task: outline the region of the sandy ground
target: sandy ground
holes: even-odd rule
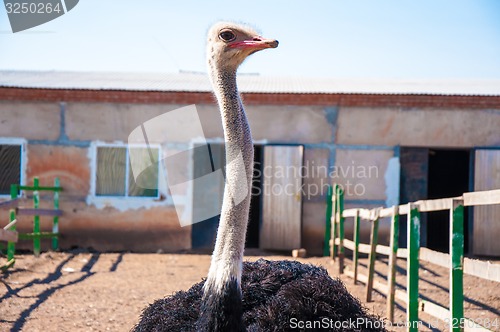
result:
[[[206,275],[210,261],[210,255],[192,254],[145,254],[123,253],[94,253],[82,251],[43,253],[38,259],[30,255],[18,255],[15,267],[0,277],[0,331],[129,331],[137,320],[142,309],[154,300],[168,295],[178,290],[187,289]],[[500,288],[498,284],[473,277],[465,276],[465,316],[479,322],[492,322],[497,324],[491,330],[500,332]],[[428,298],[444,306],[448,305],[448,275],[446,269],[426,263],[420,268],[420,290],[424,298]],[[447,330],[445,323],[422,313],[422,323],[420,331],[440,331]],[[385,297],[375,292],[371,303],[363,302],[370,311],[383,317],[385,313]],[[332,276],[337,276],[338,267],[327,258],[308,258],[301,261],[324,266]],[[365,300],[365,288],[363,284],[354,285],[351,278],[340,276],[350,291],[360,299]],[[383,282],[387,266],[385,261],[378,261],[376,267],[377,279]],[[405,286],[404,261],[399,261],[398,284],[400,288]],[[405,315],[403,303],[398,303],[395,321],[404,323]],[[266,255],[266,259],[291,259],[291,257]],[[362,259],[359,272],[363,273],[367,261]],[[261,253],[245,258],[251,260],[258,259]],[[392,327],[388,330],[403,331],[403,328]],[[347,266],[352,263],[346,259]]]

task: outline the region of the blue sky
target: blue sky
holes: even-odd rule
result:
[[[442,79],[500,79],[500,0],[397,0],[263,1],[161,1],[147,0],[139,1],[81,0],[75,8],[60,18],[29,30],[15,34],[11,32],[5,8],[0,8],[0,69],[27,70],[45,70],[151,72],[205,71],[205,34],[211,24],[221,19],[251,23],[259,29],[264,37],[275,38],[281,42],[279,48],[255,55],[244,64],[240,71],[264,75],[354,78]]]

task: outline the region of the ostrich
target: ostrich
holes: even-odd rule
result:
[[[191,287],[188,291],[180,291],[169,297],[158,300],[145,309],[134,331],[138,332],[155,331],[285,331],[296,328],[301,329],[309,327],[317,330],[346,331],[384,331],[381,321],[366,312],[358,300],[350,295],[341,281],[331,278],[323,268],[292,261],[269,261],[262,259],[255,262],[242,262],[249,210],[253,163],[253,145],[250,129],[237,87],[236,76],[237,68],[249,55],[261,50],[278,47],[278,41],[260,37],[254,30],[246,26],[226,22],[216,24],[209,30],[207,47],[208,67],[211,81],[221,114],[226,145],[226,183],[217,237],[207,278]],[[234,199],[243,189],[244,193],[242,201]]]

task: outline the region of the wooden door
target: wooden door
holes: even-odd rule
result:
[[[264,146],[264,153],[262,175],[263,186],[262,190],[263,198],[262,226],[260,230],[260,247],[264,249],[287,250],[300,248],[301,244],[302,180],[303,150],[303,146]]]
[[[476,255],[483,255],[496,256],[500,255],[500,205],[494,205],[490,206],[478,206],[474,207],[473,227],[473,253]],[[474,190],[477,191],[500,189],[500,150],[477,149],[475,153],[474,184]]]

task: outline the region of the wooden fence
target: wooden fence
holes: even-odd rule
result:
[[[6,207],[11,208],[9,212],[9,222],[0,232],[0,241],[7,241],[7,263],[1,266],[0,269],[5,270],[14,265],[15,244],[20,240],[33,240],[33,251],[35,256],[39,256],[41,249],[41,238],[52,238],[52,249],[57,250],[59,246],[58,238],[59,236],[59,217],[63,214],[59,207],[59,193],[62,189],[58,178],[55,178],[53,187],[47,187],[39,186],[39,179],[35,176],[33,186],[25,186],[16,184],[12,184],[10,190],[11,199],[0,203],[0,207]],[[28,215],[33,217],[33,233],[18,233],[16,230],[17,216]],[[40,191],[46,191],[53,192],[53,199],[54,209],[40,209]],[[20,199],[18,198],[20,190],[33,192],[33,208],[18,207]],[[52,232],[40,232],[40,216],[52,216]]]
[[[406,303],[408,331],[418,331],[418,311],[423,311],[439,319],[449,322],[451,331],[489,331],[489,330],[464,317],[463,273],[489,280],[500,282],[500,265],[487,262],[464,258],[464,206],[470,206],[500,204],[500,190],[465,193],[459,197],[430,200],[424,200],[387,208],[364,209],[360,208],[344,210],[344,194],[339,185],[335,185],[328,193],[325,243],[324,254],[338,259],[339,271],[353,278],[355,283],[359,280],[366,284],[366,300],[370,302],[374,288],[387,296],[387,317],[394,322],[394,312],[395,298]],[[419,260],[429,262],[449,269],[450,277],[450,308],[445,308],[432,302],[419,299],[418,283],[419,277]],[[450,255],[420,247],[420,213],[444,210],[450,211]],[[407,292],[395,290],[396,258],[407,258]],[[387,284],[374,281],[374,267],[377,254],[388,256]],[[391,217],[390,246],[378,245],[378,232],[379,218]],[[399,236],[399,215],[407,215],[407,248],[398,248]],[[371,222],[370,244],[360,243],[359,233],[361,220]],[[369,254],[368,275],[363,275],[358,272],[358,259],[359,253]],[[344,235],[344,218],[354,218],[353,240],[346,239]],[[353,270],[344,270],[344,252],[345,248],[353,251]]]

